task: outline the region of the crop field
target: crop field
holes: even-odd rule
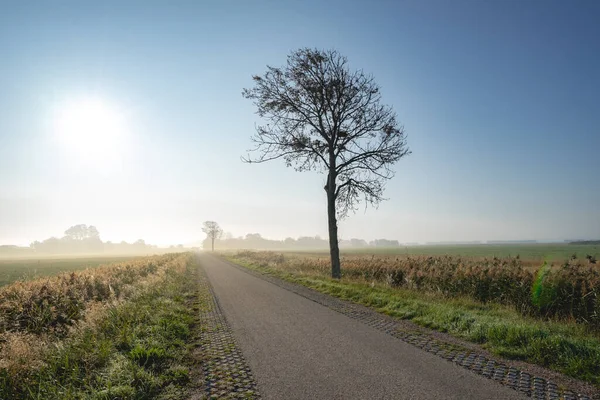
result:
[[[63,272],[69,272],[81,270],[92,267],[139,258],[140,257],[121,256],[115,257],[57,258],[23,259],[0,259],[0,287],[19,280],[29,280],[38,277],[43,277],[56,275]]]
[[[535,244],[486,244],[464,245],[427,245],[380,248],[341,248],[341,254],[351,255],[355,254],[374,255],[417,256],[457,256],[473,258],[516,257],[533,262],[541,263],[545,260],[551,262],[561,262],[568,259],[573,255],[583,259],[588,255],[600,259],[600,245],[548,244]],[[296,252],[303,255],[313,254],[318,255],[324,255],[329,251],[325,249],[317,251]]]
[[[367,256],[376,259],[389,259],[398,260],[411,258],[434,257],[450,257],[459,258],[468,261],[480,262],[485,260],[502,259],[518,259],[521,266],[532,271],[539,269],[545,263],[556,266],[574,258],[585,261],[588,256],[595,260],[600,260],[600,245],[544,244],[496,244],[492,245],[482,244],[480,245],[441,245],[376,248],[344,248],[340,249],[341,256],[350,260],[366,260]],[[323,249],[322,250],[292,251],[283,251],[279,252],[290,258],[319,259],[328,256],[329,250]],[[224,253],[234,254],[236,251],[228,251]]]

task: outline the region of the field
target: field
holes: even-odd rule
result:
[[[589,255],[600,259],[600,245],[543,244],[491,244],[469,245],[438,245],[404,246],[393,248],[361,248],[353,249],[349,248],[341,249],[341,254],[374,254],[407,255],[440,256],[445,255],[475,258],[512,257],[518,256],[524,260],[541,263],[545,260],[559,263],[570,258],[574,254],[579,258],[584,258]],[[319,254],[327,253],[326,249],[312,253]]]
[[[244,251],[223,254],[231,261],[341,298],[370,306],[381,312],[476,343],[498,355],[537,364],[595,384],[600,386],[600,264],[591,263],[586,257],[590,251],[582,251],[583,257],[567,257],[543,265],[541,253],[548,251],[548,247],[524,246],[531,258],[495,256],[484,252],[485,257],[476,257],[470,245],[464,249],[453,248],[463,256],[431,255],[431,249],[420,248],[426,255],[404,254],[388,250],[376,252],[348,251],[342,253],[342,280],[330,279],[330,260],[325,252],[287,253]],[[555,254],[569,254],[563,247],[554,248]],[[477,247],[479,251],[490,250]]]
[[[28,399],[33,398],[182,398],[198,387],[193,373],[206,355],[199,350],[198,338],[204,326],[197,313],[211,297],[199,293],[196,258],[191,252],[148,257],[101,257],[29,260],[0,260],[1,287],[0,292],[0,398]],[[253,251],[223,253],[230,260],[250,268],[304,285],[331,295],[370,306],[381,312],[473,342],[500,356],[534,363],[600,386],[600,265],[591,262],[586,256],[598,257],[598,246],[544,245],[419,246],[399,249],[370,249],[342,251],[342,280],[331,280],[327,251],[277,253]]]
[[[465,260],[478,261],[489,259],[518,259],[522,266],[533,271],[539,269],[545,262],[551,265],[560,265],[574,257],[584,261],[588,255],[597,260],[600,259],[600,245],[543,244],[535,244],[487,244],[465,245],[428,245],[375,248],[340,248],[340,254],[342,258],[357,259],[361,257],[367,257],[401,259],[406,259],[412,257],[457,257]],[[290,257],[296,257],[310,259],[318,259],[328,256],[329,250],[325,249],[300,251],[292,250],[279,252]],[[232,254],[236,252],[227,250],[224,254]]]
[[[202,304],[198,291],[195,257],[192,253],[177,253],[143,258],[77,271],[13,283],[0,288],[0,399],[142,399],[151,398],[172,399],[189,397],[201,352],[192,352],[199,347],[196,342],[201,324],[198,311]],[[106,260],[47,260],[48,265],[54,266],[46,272],[92,265]]]
[[[136,258],[131,256],[107,257],[103,257],[70,258],[51,258],[29,259],[0,259],[0,287],[14,282],[21,279],[32,279],[38,277],[52,276],[62,272],[71,272],[101,265],[129,260]]]
[[[538,244],[503,244],[491,245],[483,244],[481,245],[434,245],[413,246],[394,248],[373,248],[341,249],[342,256],[375,255],[385,255],[401,257],[412,256],[440,256],[445,255],[472,258],[514,257],[518,255],[524,263],[535,268],[539,267],[545,261],[560,263],[570,258],[574,254],[583,259],[587,254],[600,259],[600,245]],[[140,258],[133,256],[92,256],[88,257],[73,257],[29,259],[0,259],[0,287],[21,279],[31,279],[37,277],[52,276],[62,272],[71,272],[106,264]],[[302,257],[316,256],[321,257],[327,254],[328,250],[316,251],[290,251],[285,254],[296,254]]]

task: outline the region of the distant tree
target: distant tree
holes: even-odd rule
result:
[[[62,252],[64,247],[61,239],[54,237],[52,237],[47,239],[42,242],[35,242],[35,250],[44,253],[58,253]]]
[[[350,71],[345,57],[334,50],[323,51],[305,48],[293,52],[288,56],[287,65],[280,68],[267,66],[267,71],[263,76],[253,75],[255,87],[243,90],[243,96],[254,101],[260,116],[268,122],[258,128],[252,139],[256,147],[251,151],[257,155],[243,158],[247,163],[260,163],[282,158],[288,166],[300,171],[316,170],[327,175],[326,184],[330,255],[333,278],[341,278],[337,221],[355,210],[363,199],[367,204],[376,205],[383,199],[384,183],[393,177],[392,165],[409,153],[403,128],[396,120],[396,115],[391,107],[381,104],[380,90],[373,77],[365,74],[362,70]]]
[[[99,232],[95,226],[88,226],[84,224],[80,224],[71,227],[64,232],[65,236],[70,239],[75,240],[99,239]]]
[[[296,242],[299,248],[300,247],[308,249],[308,248],[313,249],[320,249],[327,248],[328,244],[328,242],[322,239],[317,235],[318,236],[312,237],[299,237]]]
[[[98,229],[94,226],[89,226],[87,230],[87,237],[90,238],[99,238],[100,235]]]
[[[22,247],[14,245],[0,245],[0,255],[25,255],[30,254],[32,248],[28,247]]]
[[[370,245],[376,247],[399,247],[400,245],[398,241],[398,240],[378,239],[375,240],[370,242]]]
[[[220,238],[222,236],[223,232],[223,231],[216,221],[204,221],[202,231],[207,234],[207,239],[210,239],[211,243],[211,248],[213,252],[214,250],[214,244],[215,240]]]
[[[367,247],[368,245],[368,244],[365,240],[361,239],[352,238],[350,241],[351,248],[352,247],[356,247],[358,248],[363,247]]]
[[[76,225],[69,228],[64,232],[65,236],[71,239],[76,240],[82,240],[86,238],[88,233],[88,229],[87,225],[83,224],[78,224],[80,225]]]
[[[262,237],[259,233],[251,233],[246,235],[244,242],[244,247],[248,248],[261,249],[265,249],[269,248],[269,241],[263,238]]]

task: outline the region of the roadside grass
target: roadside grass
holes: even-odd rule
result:
[[[300,284],[330,295],[374,308],[378,311],[400,319],[409,320],[419,325],[449,334],[481,345],[492,353],[511,359],[520,360],[536,364],[558,371],[575,378],[592,383],[600,387],[600,334],[590,328],[572,321],[549,320],[545,321],[524,316],[512,308],[494,303],[481,303],[465,297],[457,297],[449,298],[436,293],[393,287],[375,282],[370,283],[346,278],[335,280],[314,272],[306,274],[299,270],[287,271],[280,266],[275,268],[257,263],[228,254],[225,257],[236,264],[295,283]]]
[[[482,303],[495,303],[512,307],[523,315],[545,320],[552,319],[573,320],[600,330],[600,268],[587,260],[572,258],[558,265],[544,263],[533,268],[519,258],[467,259],[452,256],[422,257],[359,256],[343,256],[342,277],[346,280],[356,282],[379,283],[395,288],[402,288],[425,292],[439,293],[448,298],[466,297]],[[303,257],[293,254],[259,251],[240,251],[234,255],[238,259],[288,272],[294,272],[300,275],[330,276],[331,263],[328,256]]]
[[[15,352],[13,348],[12,355],[19,354],[24,358],[20,363],[13,359],[8,367],[0,368],[0,399],[95,399],[99,400],[120,399],[184,399],[192,386],[191,376],[193,367],[197,362],[191,351],[196,347],[195,338],[200,327],[198,323],[198,286],[195,277],[197,268],[189,253],[184,260],[178,258],[149,284],[124,301],[100,302],[87,308],[85,318],[73,326],[67,336],[58,340],[49,340],[42,335],[38,339],[48,344],[36,361],[29,351]],[[37,336],[27,333],[20,333],[23,337],[35,340]]]

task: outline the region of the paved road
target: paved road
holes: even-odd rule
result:
[[[255,376],[260,393],[264,399],[438,399],[525,399],[519,393],[461,368],[357,321],[266,281],[246,273],[210,255],[201,255],[201,263],[206,271],[222,309],[232,328],[237,341]]]

